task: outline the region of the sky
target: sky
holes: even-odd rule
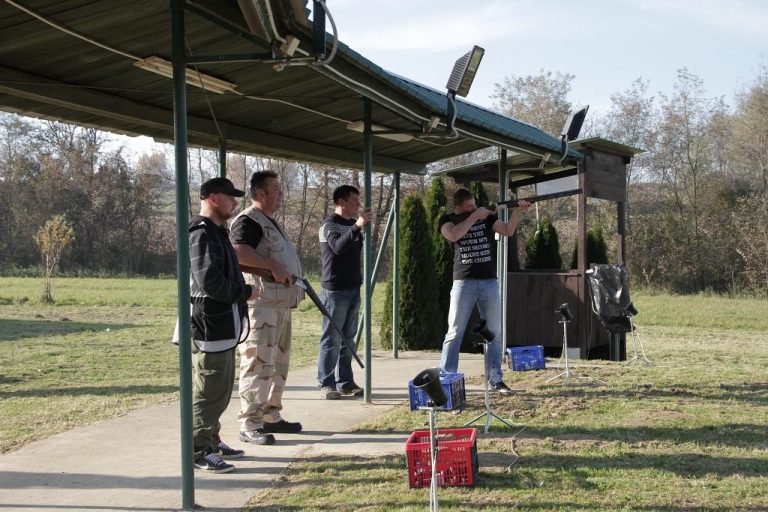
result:
[[[730,105],[738,88],[753,80],[761,63],[768,65],[768,1],[762,0],[447,0],[326,0],[327,6],[337,25],[340,40],[365,57],[388,70],[443,91],[454,61],[477,44],[487,50],[467,100],[491,108],[495,84],[502,83],[505,77],[535,75],[542,70],[575,75],[570,99],[573,105],[590,104],[592,111],[608,112],[611,94],[626,91],[638,76],[650,81],[649,92],[671,94],[680,68],[684,67],[702,79],[708,96],[723,96]]]
[[[495,84],[502,83],[505,77],[535,75],[543,70],[575,75],[569,99],[574,106],[590,105],[590,116],[608,113],[611,95],[628,90],[634,80],[641,77],[649,82],[649,93],[671,95],[678,70],[684,67],[702,79],[708,97],[722,97],[732,106],[735,92],[755,79],[760,65],[768,66],[768,0],[376,0],[325,0],[336,24],[340,40],[365,57],[383,68],[442,91],[455,61],[475,45],[484,47],[485,54],[467,99],[480,106],[492,108]],[[129,145],[141,152],[151,149],[151,138],[130,138]]]

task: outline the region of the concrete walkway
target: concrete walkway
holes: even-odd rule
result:
[[[179,405],[175,403],[138,410],[123,416],[64,433],[26,446],[19,450],[0,456],[0,511],[168,511],[181,509],[181,484],[179,426]],[[294,460],[323,453],[347,453],[375,455],[404,452],[405,434],[377,435],[348,433],[353,427],[386,411],[395,405],[408,401],[407,382],[421,370],[439,365],[439,353],[405,352],[396,360],[384,352],[374,354],[372,365],[373,388],[371,405],[366,405],[359,399],[348,398],[338,401],[322,400],[316,386],[316,368],[308,368],[290,373],[284,400],[284,417],[291,421],[301,421],[305,430],[298,435],[278,434],[274,446],[256,446],[239,442],[236,417],[240,402],[235,395],[222,420],[222,439],[232,446],[246,450],[246,456],[232,462],[237,466],[234,472],[218,475],[195,470],[195,502],[211,511],[238,511],[254,495],[266,486]],[[481,355],[461,354],[461,370],[467,377],[483,375]]]

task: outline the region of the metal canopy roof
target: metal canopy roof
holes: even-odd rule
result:
[[[576,163],[568,160],[563,164],[559,164],[559,156],[555,156],[554,160],[538,158],[531,155],[518,154],[507,157],[507,169],[509,173],[509,183],[512,188],[551,180],[576,174],[577,170]],[[498,183],[498,158],[439,171],[434,174],[448,176],[460,183],[468,183],[472,181],[481,181]],[[644,150],[598,137],[579,139],[568,144],[572,150],[584,151],[591,147],[604,152],[630,157],[635,154],[642,153]]]
[[[200,0],[187,2],[186,25],[187,57],[215,56],[219,61],[197,64],[197,71],[234,84],[234,90],[219,94],[187,84],[188,136],[190,144],[216,149],[223,138],[228,150],[358,169],[363,165],[363,136],[347,127],[363,118],[363,96],[373,100],[372,124],[396,130],[419,130],[433,115],[445,120],[446,94],[387,72],[340,43],[336,57],[328,66],[289,65],[279,72],[271,62],[232,59],[232,55],[262,56],[270,51],[270,42],[292,35],[300,41],[295,58],[305,57],[311,49],[311,27],[303,0]],[[30,116],[64,121],[120,133],[150,136],[163,141],[173,141],[173,111],[172,80],[134,66],[136,61],[154,56],[171,59],[171,26],[169,2],[153,0],[120,1],[76,0],[0,0],[0,109]],[[425,164],[495,145],[518,153],[538,156],[559,151],[559,140],[534,127],[459,100],[456,127],[460,135],[454,139],[412,139],[405,142],[374,136],[374,170],[425,173]]]

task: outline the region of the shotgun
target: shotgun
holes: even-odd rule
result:
[[[340,328],[335,323],[331,315],[307,279],[293,275],[290,282],[303,289],[321,313],[328,321],[330,325],[340,336],[343,342],[361,368],[365,367],[357,354],[355,344],[348,339]],[[242,272],[250,273],[258,276],[270,282],[276,282],[271,272],[266,269],[244,265],[240,264],[240,268]],[[290,283],[281,283],[287,287]]]
[[[499,210],[517,207],[520,201],[526,201],[529,203],[533,203],[541,201],[574,195],[582,193],[582,189],[579,188],[565,191],[522,198],[509,200],[490,205],[487,209],[494,210]]]

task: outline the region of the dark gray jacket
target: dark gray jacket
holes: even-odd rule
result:
[[[233,248],[229,240],[228,231],[207,218],[198,215],[193,217],[189,223],[190,257],[190,287],[192,314],[191,322],[193,341],[202,352],[222,352],[234,348],[241,340],[247,315],[247,306],[246,301],[251,294],[251,286],[245,283]]]

